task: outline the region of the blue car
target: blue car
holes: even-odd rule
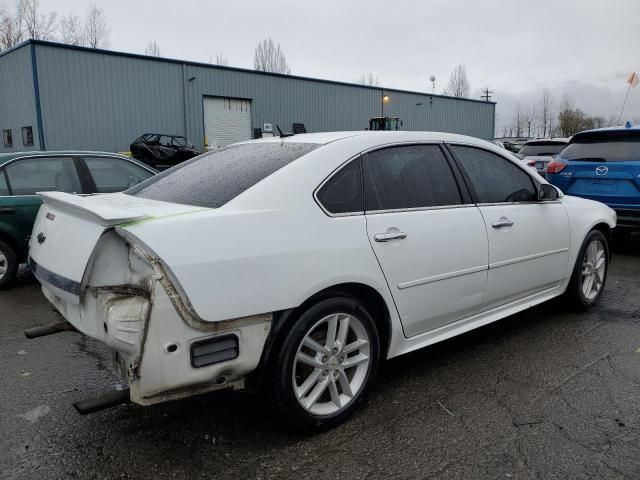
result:
[[[547,180],[558,187],[566,194],[594,200],[604,203],[616,211],[618,216],[617,228],[640,230],[640,127],[628,126],[590,130],[577,133],[568,144],[547,167]]]

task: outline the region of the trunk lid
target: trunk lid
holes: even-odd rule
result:
[[[202,210],[202,208],[150,200],[121,193],[87,196],[80,196],[59,192],[37,193],[44,201],[38,212],[29,244],[29,264],[38,280],[52,290],[57,295],[74,304],[78,304],[86,267],[90,260],[95,246],[102,234],[113,226],[145,221]]]
[[[596,200],[611,206],[634,205],[640,206],[640,161],[595,162],[591,161],[577,161],[573,160],[568,162],[568,166],[562,173],[566,180],[567,184],[564,189],[567,194]]]

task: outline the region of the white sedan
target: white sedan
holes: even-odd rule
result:
[[[418,132],[337,132],[278,137],[232,145],[201,155],[122,193],[85,197],[56,192],[40,193],[43,201],[31,238],[30,265],[49,300],[65,319],[64,324],[26,333],[33,337],[73,328],[108,345],[114,351],[114,363],[128,389],[76,405],[83,413],[126,401],[147,405],[223,388],[267,387],[282,417],[298,428],[310,430],[331,427],[351,414],[367,389],[381,359],[394,357],[469,331],[560,295],[583,309],[594,304],[603,292],[609,259],[608,238],[617,221],[613,210],[597,202],[565,196],[511,154],[489,142],[453,134]]]

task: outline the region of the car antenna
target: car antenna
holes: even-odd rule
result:
[[[281,129],[277,123],[276,126],[276,127],[279,133],[279,137],[283,138],[293,136],[296,134],[294,133],[283,133]]]

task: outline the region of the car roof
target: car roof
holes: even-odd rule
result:
[[[34,150],[30,151],[0,153],[0,166],[12,160],[23,157],[44,156],[85,156],[94,155],[118,157],[129,160],[135,160],[129,157],[116,153],[111,152],[95,151],[73,150],[49,151],[41,151]]]
[[[242,142],[240,143],[259,142],[271,143],[275,142],[296,143],[311,143],[323,145],[339,141],[356,141],[360,143],[369,143],[373,145],[386,143],[401,142],[451,142],[473,144],[496,147],[493,143],[473,137],[457,134],[441,132],[413,131],[374,131],[366,130],[364,131],[351,131],[331,132],[313,133],[290,135],[282,137],[277,136]]]
[[[636,139],[640,134],[640,125],[627,127],[623,126],[608,127],[581,131],[577,133],[572,137],[571,141],[580,140],[586,137],[596,137],[600,136],[604,139],[609,138],[623,138],[627,135],[633,135]]]

